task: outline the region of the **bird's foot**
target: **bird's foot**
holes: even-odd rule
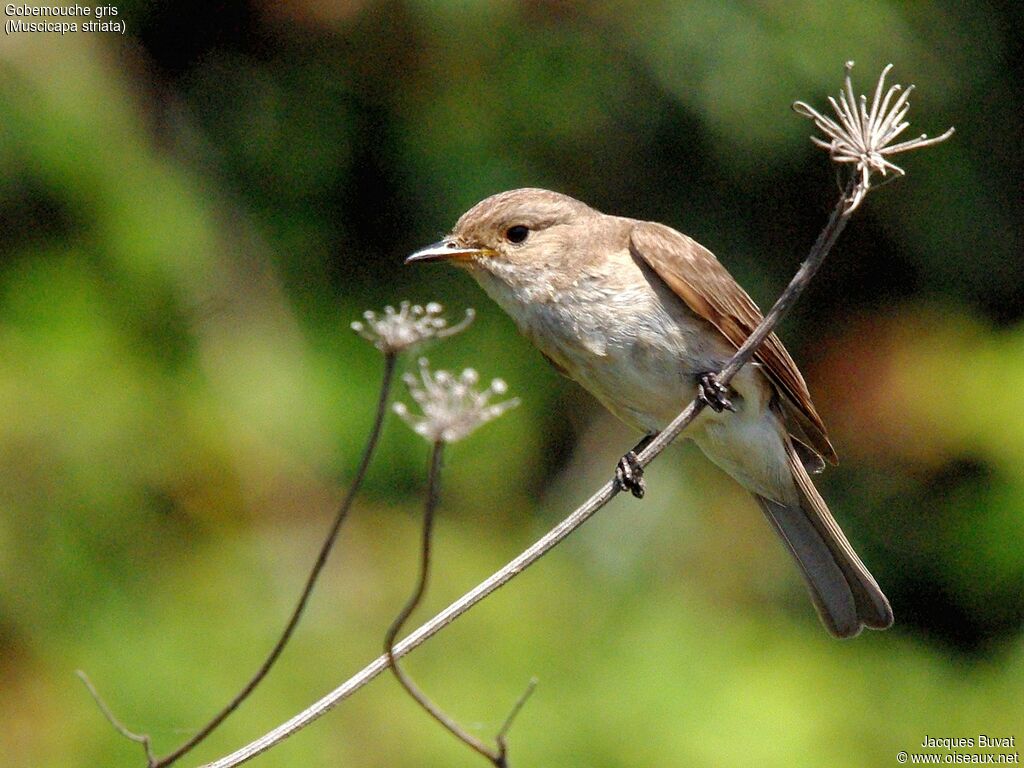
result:
[[[698,376],[698,398],[717,413],[727,410],[735,412],[736,408],[728,397],[729,389],[720,383],[714,373],[709,372]]]
[[[643,498],[645,491],[645,483],[643,479],[643,469],[638,460],[636,452],[631,450],[620,459],[615,469],[615,480],[621,490],[628,491],[636,498]]]

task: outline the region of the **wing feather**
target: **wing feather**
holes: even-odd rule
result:
[[[661,224],[637,221],[631,232],[630,249],[634,256],[648,265],[696,314],[710,322],[738,349],[763,318],[761,311],[712,253],[691,238]],[[755,352],[755,356],[791,407],[784,407],[784,412],[794,422],[791,426],[798,436],[806,437],[812,448],[832,464],[837,463],[837,456],[828,438],[824,425],[811,400],[807,386],[795,363],[777,336],[772,333]]]

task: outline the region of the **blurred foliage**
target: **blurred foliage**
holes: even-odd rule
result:
[[[123,2],[127,36],[18,34],[0,40],[0,613],[1,754],[14,766],[142,765],[139,751],[107,727],[72,674],[84,667],[129,726],[151,732],[161,753],[177,745],[246,680],[280,631],[368,430],[382,361],[347,325],[364,310],[405,298],[479,309],[472,330],[427,352],[434,363],[504,377],[524,405],[449,452],[431,607],[438,607],[504,562],[593,489],[635,438],[555,374],[466,276],[442,268],[403,269],[403,255],[436,238],[474,201],[503,188],[532,185],[561,189],[608,211],[667,222],[710,246],[763,306],[771,303],[816,234],[835,195],[831,169],[787,106],[798,97],[822,105],[852,58],[861,89],[891,60],[898,81],[917,83],[912,131],[958,128],[954,141],[906,160],[909,178],[873,194],[782,333],[803,366],[844,463],[821,479],[825,497],[894,602],[896,629],[837,644],[820,629],[793,569],[742,491],[687,448],[654,465],[643,505],[620,499],[552,556],[417,653],[408,667],[443,704],[490,735],[532,674],[541,684],[512,733],[512,760],[525,765],[884,766],[928,736],[1022,736],[1024,673],[1024,260],[1022,256],[1022,5],[1004,2],[651,2],[229,2]],[[360,503],[294,644],[258,693],[186,765],[230,751],[300,709],[378,652],[382,632],[411,585],[426,446],[392,420]],[[256,763],[263,765],[479,765],[385,680]]]

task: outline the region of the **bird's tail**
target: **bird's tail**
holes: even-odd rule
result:
[[[893,624],[893,614],[888,601],[869,572],[858,557],[811,481],[803,464],[787,439],[790,466],[799,494],[799,505],[787,505],[760,496],[756,497],[766,516],[794,556],[806,581],[813,601],[822,621],[830,632],[841,639],[858,635],[863,626],[875,629],[886,629]]]

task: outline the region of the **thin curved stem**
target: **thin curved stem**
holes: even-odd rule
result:
[[[384,369],[373,424],[354,476],[313,565],[296,605],[281,635],[257,671],[231,701],[188,740],[166,756],[157,758],[151,752],[149,736],[131,733],[115,719],[90,682],[81,674],[83,680],[106,717],[123,735],[142,744],[146,750],[148,768],[167,768],[198,745],[244,702],[266,676],[280,656],[296,628],[358,492],[363,482],[380,437],[396,369],[397,352],[384,352]]]
[[[427,590],[432,558],[433,524],[438,503],[444,444],[440,439],[433,444],[429,466],[420,555],[420,571],[414,591],[392,623],[385,635],[384,650],[388,660],[388,665],[404,689],[426,712],[457,738],[489,761],[497,768],[507,768],[507,735],[515,719],[536,686],[536,679],[532,679],[524,692],[513,706],[496,736],[496,747],[492,748],[468,732],[449,716],[421,690],[399,664],[395,651],[395,642],[406,622],[420,604]]]
[[[845,227],[855,208],[850,208],[849,203],[857,195],[858,177],[853,173],[843,192],[832,211],[829,219],[791,281],[758,325],[716,377],[721,385],[726,386],[742,367],[751,360],[759,347],[771,334],[780,321],[789,311],[806,288]],[[696,398],[637,455],[638,462],[645,467],[685,430],[706,405],[701,399]]]
[[[496,738],[499,760],[496,764],[497,768],[507,768],[507,756],[508,750],[507,737],[511,727],[536,688],[538,679],[534,676],[528,683],[526,688],[514,704],[498,732]]]
[[[392,652],[379,657],[338,687],[292,718],[253,742],[202,768],[232,768],[250,760],[311,723],[379,675],[395,659],[400,658],[420,645],[538,560],[582,525],[620,492],[618,483],[612,480],[607,482],[586,501],[535,543],[499,570],[430,619],[393,647]],[[857,187],[855,175],[847,185],[824,228],[790,283],[754,331],[717,376],[723,386],[752,358],[758,346],[768,337],[805,289],[845,226],[854,209],[848,207]],[[706,406],[696,397],[636,458],[645,467],[666,449]]]
[[[433,523],[439,496],[440,477],[445,443],[437,440],[433,444],[429,467],[421,545],[420,570],[414,591],[385,634],[384,649],[390,667],[398,681],[410,696],[432,717],[458,739],[496,765],[503,765],[503,755],[491,749],[480,740],[466,731],[427,696],[400,666],[394,650],[395,641],[408,619],[419,605],[427,589],[431,562]]]
[[[390,352],[384,354],[384,370],[373,425],[352,482],[336,514],[328,534],[325,538],[297,603],[281,635],[259,669],[248,682],[224,708],[190,739],[173,752],[152,764],[152,768],[166,768],[200,743],[228,717],[253,691],[269,672],[283,651],[299,622],[318,579],[327,561],[354,500],[364,480],[381,433],[396,367],[397,355]]]
[[[152,750],[151,740],[148,734],[137,734],[126,727],[114,714],[97,690],[88,675],[83,670],[76,670],[76,674],[85,686],[103,715],[115,730],[127,739],[140,744],[144,749],[147,759],[147,764],[151,766],[155,764],[157,759]]]

